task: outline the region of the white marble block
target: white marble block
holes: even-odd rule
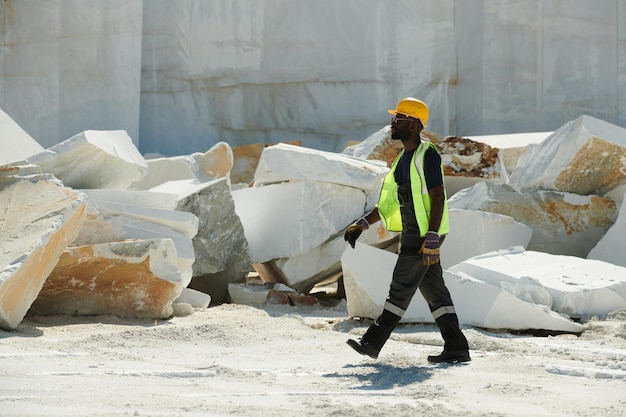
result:
[[[626,268],[600,261],[570,256],[563,256],[531,251],[525,251],[521,248],[512,248],[508,250],[498,251],[471,258],[449,269],[452,272],[462,272],[506,290],[521,299],[548,307],[559,313],[578,318],[588,318],[595,315],[603,316],[612,311],[626,309]]]
[[[287,258],[303,254],[318,246],[335,234],[343,233],[343,229],[355,219],[363,215],[365,204],[365,193],[357,188],[316,181],[295,181],[237,190],[232,192],[237,214],[241,220],[250,250],[250,258],[253,263],[260,263],[279,258]]]
[[[461,274],[444,271],[444,279],[451,294],[460,323],[485,328],[511,330],[543,330],[578,333],[582,332],[583,326],[557,314],[548,308],[523,301],[497,286]],[[347,248],[342,256],[342,264],[348,312],[350,316],[374,319],[380,315],[387,297],[393,271],[397,258],[396,254],[357,243],[355,249]],[[400,321],[406,323],[435,323],[425,300],[418,290]]]
[[[459,192],[449,199],[449,209],[479,210],[507,215],[533,229],[532,237],[528,245],[527,249],[561,255],[585,257],[613,224],[617,216],[617,210],[615,202],[605,197],[597,196],[587,196],[558,191],[521,189],[504,184],[497,184],[489,182],[483,182]]]
[[[533,232],[532,228],[516,221],[509,216],[477,210],[449,209],[450,231],[441,247],[441,265],[445,269],[473,256],[496,250],[505,249],[514,246],[527,246],[531,239]]]
[[[0,218],[0,241],[2,246],[0,250],[0,328],[7,330],[15,329],[24,317],[67,245],[75,239],[82,225],[87,209],[87,200],[84,194],[63,186],[57,179],[47,174],[24,177],[0,176],[0,212],[4,214]]]
[[[44,172],[52,173],[63,182],[66,186],[78,189],[84,188],[89,189],[97,188],[126,189],[134,182],[142,178],[148,172],[148,166],[128,135],[125,130],[112,130],[108,131],[86,130],[41,152],[26,158],[29,162],[39,165]]]

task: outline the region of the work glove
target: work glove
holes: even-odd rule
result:
[[[422,255],[422,261],[423,265],[428,266],[433,265],[440,262],[440,236],[435,232],[429,231],[418,253]]]
[[[365,218],[361,217],[355,222],[349,225],[346,230],[344,234],[344,240],[348,242],[354,249],[356,241],[363,231],[369,229],[369,224]]]

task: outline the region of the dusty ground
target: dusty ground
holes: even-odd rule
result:
[[[626,311],[614,314],[605,320],[590,320],[582,336],[532,337],[464,328],[472,349],[472,363],[459,365],[429,365],[425,356],[441,351],[441,341],[436,327],[428,325],[405,325],[396,330],[377,361],[358,355],[345,344],[346,339],[362,335],[368,323],[347,318],[344,304],[331,308],[266,307],[262,309],[238,305],[225,305],[197,311],[192,315],[163,321],[127,320],[114,317],[29,317],[13,332],[0,332],[0,416],[401,416],[626,416]]]

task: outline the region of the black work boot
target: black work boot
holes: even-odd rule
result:
[[[347,344],[360,354],[369,356],[375,360],[378,356],[380,351],[399,321],[400,317],[392,313],[384,309],[382,313],[368,329],[361,339],[358,340],[348,339]]]
[[[374,359],[378,359],[377,358],[381,349],[372,345],[372,344],[365,341],[364,342],[362,338],[358,340],[350,339],[345,342],[356,351],[361,354],[369,356]]]
[[[455,363],[466,362],[471,361],[469,351],[448,351],[444,350],[441,354],[437,355],[429,355],[427,358],[428,362],[437,364],[438,363]]]
[[[438,355],[432,355],[428,356],[427,360],[432,363],[440,363],[445,362],[450,363],[471,361],[468,344],[467,340],[459,327],[458,318],[455,313],[449,313],[435,319],[444,340],[444,349],[442,353]]]

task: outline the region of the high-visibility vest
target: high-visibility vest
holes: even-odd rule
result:
[[[410,166],[410,176],[411,188],[415,211],[416,218],[421,235],[425,236],[429,229],[429,223],[432,200],[428,192],[424,171],[424,157],[427,149],[431,147],[438,152],[436,146],[431,142],[421,142],[414,154]],[[395,180],[394,173],[398,163],[404,151],[403,150],[394,161],[388,174],[384,178],[377,206],[382,222],[388,231],[402,232],[402,223],[400,207],[397,190],[398,186]],[[449,231],[449,223],[447,199],[444,187],[444,206],[443,213],[438,233],[440,235],[446,235]],[[443,179],[443,166],[441,166],[442,177]]]

